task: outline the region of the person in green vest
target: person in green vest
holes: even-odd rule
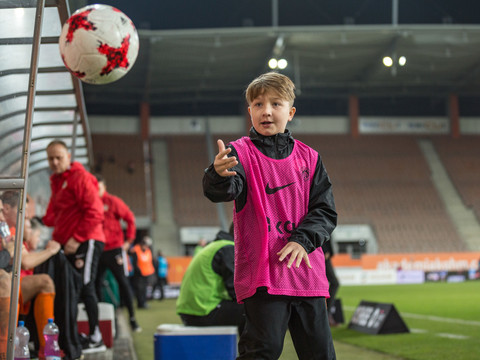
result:
[[[234,288],[234,252],[233,225],[229,233],[222,231],[218,232],[214,241],[210,243],[199,253],[193,258],[184,275],[176,305],[176,312],[181,318],[184,325],[191,326],[237,326],[240,335],[245,324],[244,305],[237,303]]]

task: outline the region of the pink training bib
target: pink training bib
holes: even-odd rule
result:
[[[298,269],[294,265],[288,270],[286,259],[281,263],[277,254],[287,243],[289,237],[308,212],[309,195],[314,171],[318,158],[318,153],[306,145],[296,140],[293,151],[287,158],[278,160],[267,157],[258,150],[247,136],[232,143],[238,153],[238,158],[245,170],[248,187],[246,205],[239,213],[234,212],[235,246],[235,289],[238,302],[253,295],[258,287],[267,286],[269,294],[296,296],[322,296],[329,297],[329,286],[325,273],[325,261],[321,247],[309,254],[312,270],[303,261]]]

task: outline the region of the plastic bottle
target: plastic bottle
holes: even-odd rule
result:
[[[24,321],[19,321],[18,326],[16,329],[15,335],[14,358],[15,360],[30,359],[30,354],[28,345],[30,336],[28,329],[24,325]]]
[[[59,360],[61,359],[59,343],[58,342],[59,333],[59,329],[57,325],[52,321],[54,320],[50,318],[45,326],[43,330],[43,334],[45,341],[44,355],[46,360]]]

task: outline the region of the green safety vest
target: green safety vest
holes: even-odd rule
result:
[[[234,242],[229,240],[218,240],[209,244],[193,258],[184,275],[181,285],[180,292],[176,305],[177,314],[185,314],[199,316],[204,316],[209,314],[223,300],[232,300],[227,291],[221,276],[213,271],[212,262],[215,255],[223,246],[234,245]]]

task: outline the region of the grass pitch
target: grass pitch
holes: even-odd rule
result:
[[[480,280],[461,283],[431,283],[415,285],[361,286],[342,286],[337,296],[341,298],[346,324],[332,329],[337,355],[339,360],[449,360],[467,360],[480,359]],[[355,309],[362,300],[393,304],[411,331],[410,333],[383,335],[369,335],[348,329],[348,323]],[[143,329],[142,333],[134,333],[133,338],[138,360],[154,360],[153,339],[157,326],[163,323],[180,323],[180,319],[175,313],[175,298],[162,301],[150,300],[148,310],[137,310],[137,319]],[[293,360],[297,359],[289,334],[286,335],[284,350],[279,360]]]

